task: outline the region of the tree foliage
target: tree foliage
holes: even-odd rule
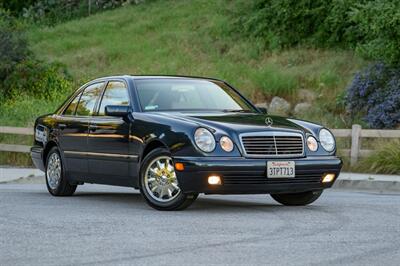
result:
[[[30,54],[22,25],[13,17],[6,11],[0,9],[0,80],[4,80],[8,74],[12,72],[17,64],[21,62],[27,58]]]
[[[0,0],[0,8],[7,10],[12,14],[16,16],[17,16],[25,9],[23,8],[27,8],[32,5],[36,3],[39,0]]]
[[[322,0],[256,0],[243,2],[244,6],[236,24],[237,30],[243,31],[249,35],[263,40],[268,48],[277,49],[301,44],[316,47],[333,47],[354,48],[363,56],[369,59],[382,60],[391,64],[400,64],[400,58],[400,13],[400,1],[396,0],[334,0],[330,1]]]
[[[0,97],[0,101],[3,102],[4,98],[13,98],[14,96],[23,94],[43,98],[48,98],[53,96],[55,92],[66,89],[71,85],[70,79],[63,66],[55,63],[46,63],[36,59],[29,49],[27,40],[24,33],[24,29],[17,19],[16,19],[7,12],[0,10]]]

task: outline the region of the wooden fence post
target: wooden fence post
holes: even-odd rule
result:
[[[360,151],[361,141],[360,142],[361,132],[362,129],[360,125],[356,124],[355,123],[352,127],[351,141],[350,162],[351,166],[353,166],[357,163]]]

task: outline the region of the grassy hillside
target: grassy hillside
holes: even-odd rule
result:
[[[156,1],[136,6],[128,6],[94,15],[90,17],[72,21],[52,27],[32,28],[29,33],[30,42],[36,55],[48,61],[64,62],[77,84],[99,76],[117,74],[175,74],[209,76],[225,79],[255,101],[262,102],[278,94],[295,104],[296,100],[296,90],[303,88],[316,91],[319,97],[312,112],[305,114],[302,118],[315,120],[334,127],[345,126],[340,114],[343,110],[338,107],[336,99],[340,96],[356,70],[364,63],[351,52],[300,48],[277,52],[267,52],[261,49],[262,45],[256,41],[246,39],[237,34],[231,35],[232,15],[238,7],[235,1],[222,0],[218,1],[195,0],[191,1],[178,0]],[[30,125],[37,114],[53,111],[55,107],[65,99],[60,98],[55,102],[46,102],[42,100],[24,99],[7,103],[0,108],[0,124]],[[15,118],[10,121],[10,113],[16,114]]]
[[[21,95],[12,100],[0,102],[0,125],[31,126],[38,115],[54,111],[57,106],[64,101],[68,94],[81,84],[91,79],[105,75],[122,74],[173,74],[207,76],[224,79],[239,89],[256,103],[268,101],[277,94],[294,104],[300,101],[297,95],[298,89],[307,89],[315,92],[317,96],[312,109],[298,117],[318,122],[334,128],[349,127],[351,123],[346,116],[342,101],[345,89],[356,72],[367,63],[349,51],[328,49],[324,50],[300,47],[279,51],[266,51],[261,41],[247,39],[241,32],[233,32],[233,25],[240,1],[220,0],[216,1],[198,0],[160,0],[138,5],[127,6],[93,15],[89,17],[75,20],[52,27],[32,27],[28,34],[31,47],[36,56],[47,61],[56,61],[65,64],[71,74],[76,87],[62,92],[52,101]],[[30,164],[29,156],[12,153],[1,153],[0,164]],[[3,134],[0,138],[0,142],[27,144],[31,143],[31,137],[8,136]],[[348,141],[340,140],[339,147],[349,147]],[[364,165],[360,171],[369,168]]]

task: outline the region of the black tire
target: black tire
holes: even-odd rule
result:
[[[64,165],[59,149],[56,147],[52,147],[47,156],[46,161],[46,174],[45,172],[46,184],[47,188],[50,194],[54,196],[69,196],[73,195],[77,187],[77,185],[71,185],[68,181],[66,177]],[[61,168],[61,176],[57,185],[50,185],[49,180],[49,165],[50,159],[53,155],[53,154],[59,157]]]
[[[141,165],[140,176],[140,190],[142,195],[146,201],[148,205],[149,205],[153,208],[158,210],[167,211],[182,210],[190,206],[197,198],[199,194],[185,194],[180,191],[177,193],[176,197],[167,202],[158,201],[154,198],[154,194],[150,195],[151,191],[149,192],[145,184],[145,178],[146,172],[152,162],[158,158],[163,157],[170,157],[170,153],[167,149],[163,148],[157,148],[150,152],[144,159]]]
[[[317,190],[319,191],[311,191],[298,193],[282,194],[271,194],[271,197],[278,202],[284,205],[289,206],[302,206],[310,204],[317,200],[321,195],[323,191],[321,190]]]

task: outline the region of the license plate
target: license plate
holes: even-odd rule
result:
[[[267,164],[267,177],[270,178],[294,178],[295,176],[295,162],[293,161],[268,161]]]

